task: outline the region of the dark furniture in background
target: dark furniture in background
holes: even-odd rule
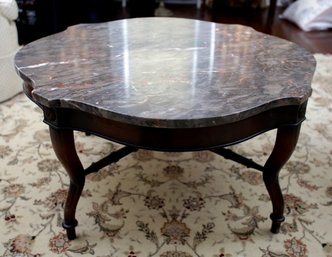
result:
[[[126,18],[146,17],[150,17],[154,16],[155,10],[159,5],[159,0],[127,0],[127,6],[122,9],[121,1],[111,0],[72,0],[68,1],[64,0],[16,0],[19,7],[19,17],[17,21],[17,25],[20,45],[26,44],[39,38],[65,30],[69,26],[81,23],[90,23],[103,22]],[[267,25],[265,32],[270,33],[275,11],[276,0],[271,0],[271,4],[268,17],[262,22]],[[184,5],[189,9],[196,9],[196,5]],[[204,1],[201,10],[197,9],[196,12],[205,12]],[[213,8],[218,12],[218,0]],[[244,12],[249,12],[254,11],[247,8]],[[201,17],[190,17],[195,18],[204,19]],[[178,3],[172,6],[179,6]]]
[[[128,3],[128,5],[129,17],[133,18],[138,17],[150,17],[154,16],[155,9],[158,7],[159,3],[155,0],[129,0]]]
[[[112,0],[69,0],[71,1],[63,0],[16,0],[19,8],[19,17],[17,20],[17,25],[20,44],[25,44],[39,38],[65,30],[69,26],[81,23],[89,23],[110,21],[115,19],[116,9],[116,3]]]
[[[173,13],[173,17],[177,17],[212,21],[217,23],[236,24],[240,24],[252,27],[257,30],[263,32],[294,42],[305,48],[313,53],[319,53],[332,54],[332,30],[324,31],[304,32],[295,25],[285,20],[279,19],[278,15],[282,13],[284,8],[280,7],[276,7],[276,0],[271,0],[271,7],[262,9],[258,8],[254,9],[250,8],[230,8],[228,9],[215,7],[209,8],[203,4],[202,8],[197,9],[195,5],[167,4],[166,6]],[[43,19],[36,16],[35,0],[16,0],[21,8],[20,18],[17,20],[17,24],[20,44],[25,44],[50,33],[65,29],[66,25],[70,25],[81,20],[87,20],[78,18],[87,15],[82,15],[83,11],[78,7],[86,0],[81,1],[74,7],[78,0],[70,0],[67,5],[64,0],[41,0],[49,3],[54,2],[61,3],[60,6],[68,5],[61,13],[65,13],[64,16],[59,17],[59,12],[55,9],[49,8],[44,11],[44,15],[48,16],[45,23],[39,31],[37,24],[38,19],[41,23]],[[147,14],[147,12],[151,13],[154,7],[148,6],[148,11],[143,7],[143,3],[149,5],[149,0],[128,0],[126,8],[122,8],[121,1],[109,0],[112,4],[103,17],[110,20],[133,17],[152,16]],[[94,12],[95,14],[104,13],[105,10]],[[140,10],[134,10],[135,6],[139,6]]]
[[[261,8],[259,4],[260,0],[258,1],[239,1],[239,6],[236,7],[227,5],[222,1],[214,0],[211,11],[212,15],[212,20],[217,23],[220,18],[223,19],[223,17],[234,16],[235,20],[240,19],[249,19],[253,20],[260,19],[259,23],[261,28],[259,30],[268,34],[271,34],[276,14],[277,0],[270,0],[270,4],[267,8]],[[262,18],[261,12],[266,9],[266,13]],[[241,22],[234,21],[236,22],[229,22],[235,24],[239,23],[245,25]]]

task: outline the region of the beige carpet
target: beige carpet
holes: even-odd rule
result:
[[[281,183],[286,202],[286,220],[279,235],[269,233],[271,223],[267,218],[271,211],[271,204],[260,173],[208,152],[186,153],[165,153],[142,151],[131,155],[95,174],[89,175],[77,212],[79,224],[77,228],[78,240],[67,241],[61,223],[66,192],[68,185],[68,177],[54,155],[50,142],[46,125],[42,123],[42,115],[38,108],[23,95],[19,95],[13,99],[0,105],[0,256],[41,256],[160,257],[301,257],[309,256],[320,257],[332,256],[332,68],[332,57],[317,55],[318,67],[312,86],[314,91],[309,103],[307,116],[296,151],[281,172]],[[77,133],[77,148],[83,163],[87,165],[119,146],[93,136]],[[274,143],[274,131],[232,148],[263,164]]]

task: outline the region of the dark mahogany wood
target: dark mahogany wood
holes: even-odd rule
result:
[[[68,240],[69,238],[71,240],[76,238],[75,228],[78,223],[75,217],[75,215],[77,204],[82,192],[85,182],[85,175],[82,164],[77,155],[74,142],[73,131],[66,129],[55,129],[50,126],[50,134],[53,148],[58,158],[66,170],[70,178],[70,184],[66,202],[64,210],[64,221],[63,226],[67,231]]]
[[[271,233],[278,233],[280,229],[280,225],[285,219],[283,215],[284,211],[284,202],[282,194],[279,183],[279,172],[283,165],[287,162],[294,150],[297,142],[300,131],[300,124],[292,126],[284,126],[278,129],[275,145],[271,154],[266,163],[264,167],[263,175],[263,179],[266,187],[269,193],[272,203],[273,207],[273,211],[270,217],[272,220]]]
[[[54,151],[70,177],[70,185],[64,212],[64,227],[70,240],[76,238],[75,228],[78,224],[75,217],[76,207],[85,183],[85,175],[98,170],[139,149],[148,149],[158,151],[191,151],[210,150],[220,155],[261,171],[273,206],[271,232],[277,233],[283,220],[284,204],[278,179],[279,171],[294,151],[302,122],[305,118],[306,105],[311,93],[311,81],[315,66],[315,61],[312,55],[295,44],[257,32],[247,27],[173,18],[143,18],[99,24],[88,24],[75,26],[64,32],[34,42],[22,48],[18,53],[15,60],[17,70],[24,81],[24,93],[44,111],[44,122],[49,125]],[[76,153],[73,135],[75,129],[125,145],[124,147],[84,169]],[[274,149],[264,166],[223,148],[241,142],[273,129],[278,130]],[[169,27],[178,27],[170,31]]]

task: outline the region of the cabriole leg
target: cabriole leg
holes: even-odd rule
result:
[[[56,129],[50,127],[50,134],[53,147],[57,157],[62,164],[66,170],[70,178],[70,184],[66,201],[64,209],[64,219],[63,226],[67,232],[68,239],[72,240],[76,238],[75,227],[78,225],[75,215],[77,204],[81,195],[84,185],[85,181],[85,177],[82,165],[80,161],[75,148],[73,132],[72,130],[68,130]]]
[[[264,167],[263,176],[264,182],[270,196],[272,202],[273,210],[272,214],[270,216],[272,222],[271,233],[279,233],[281,223],[284,221],[284,201],[282,193],[280,188],[279,181],[279,172],[282,167],[288,160],[292,154],[296,146],[301,126],[297,125],[298,126],[291,126],[279,128],[277,134],[275,145],[273,150]]]

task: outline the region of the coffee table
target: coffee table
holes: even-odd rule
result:
[[[64,210],[64,227],[70,240],[76,238],[75,228],[78,224],[75,215],[76,207],[85,183],[85,176],[139,149],[147,149],[159,151],[193,151],[208,150],[263,172],[263,178],[272,202],[272,232],[277,233],[284,218],[284,202],[278,179],[279,171],[291,156],[298,139],[301,123],[305,118],[307,101],[312,91],[310,86],[315,67],[315,61],[311,53],[290,42],[260,33],[248,27],[237,25],[225,25],[195,20],[175,18],[140,18],[115,21],[106,23],[76,25],[63,32],[40,39],[25,46],[17,53],[15,60],[17,72],[24,81],[24,93],[43,110],[45,123],[49,125],[51,139],[55,153],[70,177],[70,186]],[[124,145],[124,147],[84,169],[75,150],[73,130],[84,131]],[[254,137],[272,129],[278,129],[275,146],[264,166],[235,153],[225,147]]]

